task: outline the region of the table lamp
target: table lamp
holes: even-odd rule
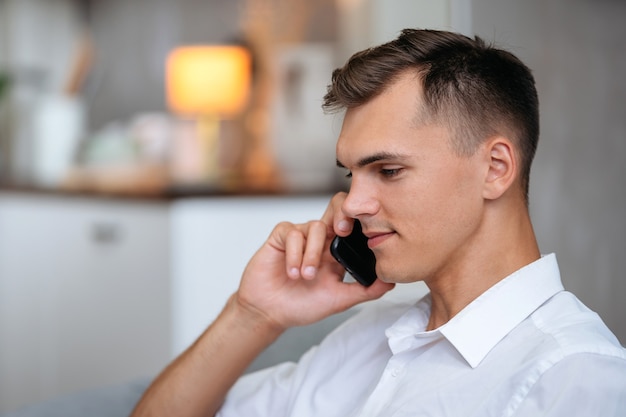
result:
[[[247,102],[251,84],[251,53],[242,46],[214,45],[211,46],[182,46],[171,51],[167,58],[166,69],[166,93],[168,108],[175,114],[186,117],[192,117],[196,122],[197,137],[204,162],[201,181],[214,184],[220,180],[219,148],[220,142],[220,120],[234,117],[243,110]]]

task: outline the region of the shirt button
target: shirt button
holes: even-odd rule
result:
[[[394,377],[394,378],[399,376],[401,371],[399,370],[401,369],[395,368],[391,370],[391,376]]]

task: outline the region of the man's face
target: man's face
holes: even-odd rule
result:
[[[337,146],[337,159],[351,174],[351,187],[342,209],[347,216],[359,219],[369,240],[368,244],[377,257],[377,272],[380,279],[389,282],[411,282],[421,280],[429,281],[459,269],[467,259],[474,238],[481,225],[483,206],[482,188],[488,166],[481,148],[472,156],[457,156],[450,145],[450,133],[445,127],[417,122],[421,86],[415,74],[405,73],[381,95],[361,106],[347,110]]]

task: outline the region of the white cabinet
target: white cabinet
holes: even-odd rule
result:
[[[322,195],[302,197],[231,197],[204,199],[184,199],[173,203],[171,211],[173,292],[172,297],[172,351],[176,355],[194,341],[221,310],[229,296],[237,289],[241,275],[249,259],[266,239],[276,224],[282,221],[303,222],[314,219],[320,219],[331,197]]]
[[[0,412],[31,402],[86,388],[123,382],[142,376],[152,376],[169,361],[170,318],[169,229],[168,206],[167,202],[143,202],[30,195],[26,194],[0,194]]]
[[[22,405],[87,388],[126,382],[144,376],[153,377],[177,354],[193,342],[218,313],[231,293],[235,291],[247,261],[268,236],[274,225],[283,220],[298,222],[321,218],[330,197],[219,197],[182,199],[172,202],[119,200],[10,193],[0,193],[0,413]]]

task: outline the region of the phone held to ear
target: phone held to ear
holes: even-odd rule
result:
[[[375,267],[376,261],[374,253],[367,245],[367,237],[363,234],[360,222],[355,220],[352,233],[345,237],[336,236],[331,244],[330,249],[332,255],[346,270],[356,281],[365,286],[370,286],[376,279],[376,274]]]

